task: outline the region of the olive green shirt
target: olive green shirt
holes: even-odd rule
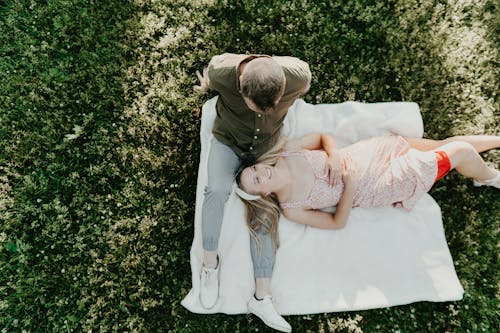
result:
[[[212,57],[208,67],[209,88],[218,92],[219,96],[216,105],[216,117],[213,129],[213,133],[216,139],[228,146],[242,159],[251,162],[274,146],[279,137],[283,122],[289,108],[298,97],[309,89],[311,78],[311,73],[307,63],[294,57],[282,56],[271,57],[280,64],[284,72],[286,79],[284,94],[280,100],[274,112],[264,115],[257,113],[248,108],[240,92],[239,83],[239,64],[257,57],[269,57],[265,55],[241,55],[228,53]]]

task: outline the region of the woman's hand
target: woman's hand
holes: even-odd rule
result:
[[[342,180],[343,178],[344,186],[344,191],[351,191],[355,190],[358,184],[359,178],[359,176],[353,166],[354,166],[351,158],[352,157],[346,156],[343,161]]]
[[[204,93],[208,92],[209,88],[208,68],[204,66],[203,73],[202,75],[199,71],[196,71],[197,76],[200,82],[200,85],[194,85],[193,88],[196,91],[200,93]]]
[[[339,151],[338,149],[331,150],[325,164],[324,174],[329,177],[329,185],[332,186],[336,186],[336,179],[337,179],[336,175],[340,174],[342,170],[342,164],[340,156]]]

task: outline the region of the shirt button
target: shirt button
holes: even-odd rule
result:
[[[261,114],[257,114],[258,118],[261,118],[263,116]]]
[[[260,132],[260,129],[258,128],[255,130],[258,132]]]
[[[252,146],[248,149],[252,151],[253,150],[253,146]]]
[[[254,139],[257,139],[257,136],[254,136]]]

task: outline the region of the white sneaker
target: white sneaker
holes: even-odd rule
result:
[[[203,266],[201,272],[200,297],[201,304],[204,308],[209,309],[213,307],[216,303],[218,298],[219,286],[219,273],[220,263],[218,259],[217,268],[207,268]]]
[[[497,175],[491,179],[482,181],[479,181],[474,179],[473,182],[474,186],[479,187],[484,185],[488,186],[492,186],[498,188],[500,188],[500,171],[497,171]]]
[[[291,332],[292,328],[284,318],[276,311],[272,302],[272,298],[270,295],[266,295],[262,300],[257,300],[253,295],[248,304],[248,308],[250,312],[254,314],[258,317],[268,326],[279,331],[284,332]]]

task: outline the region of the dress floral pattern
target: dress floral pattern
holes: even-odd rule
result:
[[[426,192],[433,186],[437,173],[437,163],[434,151],[424,152],[411,148],[408,142],[402,137],[398,136],[382,136],[361,141],[339,150],[342,160],[349,156],[360,179],[354,196],[353,207],[375,207],[392,205],[410,210],[420,198]],[[305,201],[281,203],[281,208],[309,207],[313,209],[320,209],[337,205],[342,194],[344,186],[341,173],[336,175],[336,186],[330,187],[328,183],[328,178],[324,173],[324,168],[327,156],[323,150],[303,150],[295,152],[284,152],[283,157],[301,155],[309,162],[315,177],[312,189]]]

